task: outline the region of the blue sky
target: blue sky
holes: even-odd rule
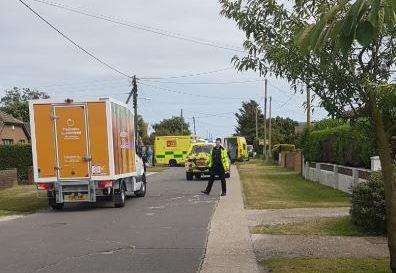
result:
[[[230,59],[238,52],[197,44],[136,29],[129,28],[77,14],[29,0],[24,0],[51,22],[84,47],[110,64],[131,75],[135,74],[139,77],[170,77],[219,70],[223,71],[191,77],[162,79],[161,82],[144,82],[163,88],[159,89],[146,85],[139,85],[140,97],[151,100],[139,99],[139,111],[150,124],[173,115],[179,115],[182,108],[185,117],[191,123],[192,116],[197,116],[197,133],[204,137],[210,132],[214,136],[225,136],[233,133],[235,124],[233,113],[240,107],[242,100],[255,99],[263,103],[264,86],[255,73],[239,73],[231,68]],[[86,56],[66,41],[31,13],[17,1],[6,0],[0,2],[0,8],[3,12],[0,18],[0,32],[2,36],[0,43],[0,96],[4,94],[4,90],[13,86],[37,88],[48,93],[53,97],[81,99],[109,96],[124,101],[130,88],[128,80]],[[83,1],[73,0],[58,2],[92,12],[108,15],[132,22],[215,42],[234,48],[242,47],[243,34],[236,28],[235,24],[219,15],[220,8],[216,0],[169,0],[165,1],[153,0],[120,1],[90,0]],[[305,95],[294,94],[285,80],[268,77],[268,90],[273,99],[273,116],[289,117],[299,121],[306,120],[303,105]],[[314,110],[313,119],[320,119],[326,116],[326,112],[320,108]],[[233,84],[201,84],[204,83],[229,83]],[[243,83],[234,82],[251,81]]]

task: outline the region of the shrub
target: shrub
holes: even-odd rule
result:
[[[277,144],[275,145],[274,145],[271,152],[272,152],[272,156],[275,161],[279,160],[279,154],[283,151],[294,151],[295,149],[295,145],[291,144]]]
[[[19,182],[26,182],[28,178],[28,169],[32,164],[32,160],[31,145],[0,145],[0,170],[10,169],[15,168],[17,169],[18,177]]]
[[[386,212],[385,195],[384,186],[381,173],[372,173],[368,181],[359,183],[352,188],[352,201],[351,212],[352,222],[357,226],[367,232],[378,234],[384,234],[386,231]]]

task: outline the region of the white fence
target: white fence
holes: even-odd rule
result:
[[[310,163],[306,162],[303,166],[302,170],[302,174],[304,178],[345,192],[350,193],[353,185],[362,181],[366,181],[369,177],[372,170],[366,169],[349,167],[331,164],[325,163]]]

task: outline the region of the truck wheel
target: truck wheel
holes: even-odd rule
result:
[[[114,206],[114,207],[118,208],[126,206],[125,205],[125,201],[126,197],[125,194],[125,190],[123,186],[121,186],[120,189],[114,190],[113,198]]]
[[[145,173],[142,177],[142,185],[140,189],[141,190],[136,191],[135,194],[138,197],[144,197],[146,195],[147,189],[147,183]]]
[[[175,167],[177,165],[177,161],[173,159],[172,158],[169,162],[169,166],[171,167]]]
[[[56,203],[56,199],[53,197],[49,197],[48,200],[49,206],[54,210],[62,210],[63,208],[64,203]]]
[[[195,177],[197,180],[201,180],[201,173],[197,173],[195,176]]]
[[[193,180],[193,173],[189,172],[186,172],[186,179],[189,181]]]

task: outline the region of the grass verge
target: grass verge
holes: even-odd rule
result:
[[[269,234],[292,235],[311,235],[334,236],[362,236],[373,235],[364,232],[354,225],[351,221],[350,216],[346,216],[342,217],[332,217],[320,218],[309,220],[302,222],[293,223],[276,225],[272,226],[257,226],[251,228],[251,233],[258,234]]]
[[[349,195],[345,193],[317,183],[305,180],[294,172],[278,166],[265,164],[262,160],[256,159],[244,164],[238,164],[238,168],[243,186],[245,205],[246,209],[271,209],[309,207],[339,207],[350,206]]]
[[[391,273],[389,266],[389,259],[345,259],[347,258],[330,259],[298,258],[300,259],[278,259],[260,262],[261,266],[269,269],[271,273]]]
[[[0,190],[0,216],[5,216],[19,214],[31,213],[35,212],[40,209],[47,207],[47,199],[43,197],[39,198],[36,193],[36,185],[19,185],[11,188]]]

